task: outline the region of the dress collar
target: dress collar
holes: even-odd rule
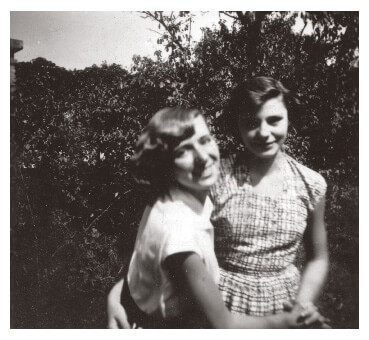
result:
[[[245,182],[246,184],[251,187],[250,169],[247,163],[247,153],[243,151],[238,151],[234,157],[233,169],[232,170],[237,178],[241,180],[242,186]],[[289,190],[288,176],[289,172],[287,166],[288,163],[287,160],[289,156],[284,152],[282,151],[281,155],[280,170],[283,176],[283,182],[282,186],[283,186],[282,190],[285,194]]]
[[[179,200],[181,201],[189,207],[198,215],[203,216],[209,219],[210,219],[211,214],[213,209],[213,205],[208,195],[207,198],[206,196],[205,203],[203,204],[195,197],[190,193],[186,191],[176,187],[172,187],[169,191],[169,196],[170,196],[172,200]]]
[[[246,151],[244,150],[239,150],[234,153],[234,166],[243,165],[247,166],[247,159],[248,155]],[[286,153],[283,151],[281,151],[281,155],[283,159],[281,164],[285,163],[285,159],[288,157]]]

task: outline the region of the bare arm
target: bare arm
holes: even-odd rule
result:
[[[296,300],[300,303],[315,302],[319,295],[325,282],[327,276],[329,263],[328,256],[327,238],[324,220],[325,204],[325,196],[318,203],[310,217],[307,229],[304,237],[305,249],[306,249],[307,261],[302,277],[301,284]]]
[[[113,329],[117,329],[121,328],[126,329],[132,328],[128,322],[127,316],[124,307],[120,303],[120,296],[123,288],[124,280],[122,279],[114,285],[108,295],[107,302],[107,328]]]
[[[298,315],[302,310],[295,310],[294,313],[283,313],[276,315],[265,317],[256,317],[232,314],[225,306],[217,286],[212,278],[209,274],[203,262],[198,254],[192,252],[173,254],[165,260],[165,264],[174,279],[180,286],[186,296],[188,296],[195,305],[205,316],[212,328],[291,328],[298,327],[297,322]]]

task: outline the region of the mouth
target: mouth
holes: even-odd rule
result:
[[[215,173],[214,172],[215,163],[213,163],[209,165],[200,170],[197,170],[193,171],[193,173],[194,177],[201,178],[206,178],[211,176]]]
[[[274,144],[276,142],[272,141],[274,142],[266,142],[268,143],[260,142],[254,142],[253,145],[258,148],[266,149],[271,148]]]

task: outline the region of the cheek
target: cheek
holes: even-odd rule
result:
[[[188,172],[183,170],[183,169],[175,167],[173,173],[173,178],[175,181],[180,183],[184,180],[188,179]]]
[[[285,140],[287,138],[288,132],[288,124],[283,124],[278,131],[278,133],[281,139]]]
[[[189,173],[193,170],[193,162],[189,159],[183,159],[179,160],[175,160],[174,165],[174,172],[175,176],[183,176]]]
[[[216,160],[219,160],[220,156],[220,154],[218,146],[214,141],[213,144],[210,146],[209,151],[209,155],[213,157],[214,158],[216,158]]]

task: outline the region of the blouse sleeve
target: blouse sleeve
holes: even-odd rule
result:
[[[165,238],[162,249],[161,256],[162,263],[168,256],[178,253],[187,252],[194,252],[198,254],[202,259],[202,253],[197,241],[196,240],[196,236],[193,227],[188,224],[191,222],[187,221],[173,221],[173,224],[168,228],[168,232]]]
[[[293,176],[294,180],[296,180],[296,188],[300,198],[301,198],[306,205],[309,212],[313,212],[318,202],[325,196],[327,188],[327,184],[325,180],[322,175],[306,166],[301,164],[292,158],[288,156],[287,160],[294,175]]]
[[[315,172],[314,173],[314,179],[309,186],[310,186],[311,199],[310,202],[310,209],[312,212],[315,208],[318,202],[326,195],[327,185],[326,181],[325,180],[319,173]]]

